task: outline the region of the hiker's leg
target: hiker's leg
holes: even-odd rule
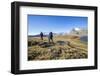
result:
[[[53,38],[51,38],[52,44],[53,42]]]
[[[41,40],[43,40],[43,36],[41,36]]]
[[[48,38],[48,42],[50,43],[50,38]]]

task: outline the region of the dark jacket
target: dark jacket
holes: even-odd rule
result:
[[[53,35],[53,33],[51,31],[49,34],[49,38],[52,39]]]
[[[43,33],[41,31],[40,36],[43,37]]]

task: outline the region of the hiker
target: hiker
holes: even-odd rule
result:
[[[42,41],[43,39],[43,33],[41,31],[40,35]]]
[[[48,36],[48,40],[50,44],[50,40],[51,40],[53,44],[53,33],[51,31]]]

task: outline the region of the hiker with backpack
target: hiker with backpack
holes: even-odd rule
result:
[[[48,36],[48,37],[49,44],[51,40],[53,44],[53,33],[51,31]]]
[[[43,40],[43,33],[41,31],[40,36],[41,40]]]

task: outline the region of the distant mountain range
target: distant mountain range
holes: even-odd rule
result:
[[[40,34],[36,34],[38,35],[29,35],[29,37],[40,37]],[[48,37],[48,35],[43,35],[43,37]]]
[[[72,35],[83,36],[87,36],[88,31],[86,30],[88,29],[77,28],[73,28],[69,33],[65,32],[55,33],[53,33],[54,36],[65,35]],[[29,35],[29,37],[40,37],[40,34],[36,34],[38,35]],[[43,32],[44,36],[44,37],[48,37],[49,32]]]

